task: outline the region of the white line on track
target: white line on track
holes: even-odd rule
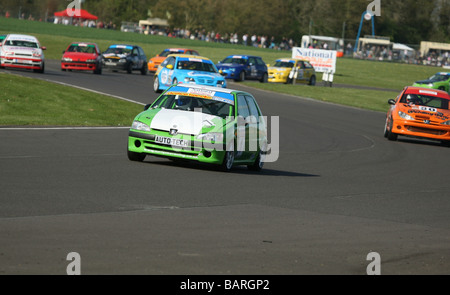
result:
[[[48,82],[59,84],[65,86],[76,88],[78,89],[87,91],[102,95],[108,96],[122,100],[129,102],[136,103],[136,104],[145,105],[144,103],[138,102],[133,100],[118,96],[102,92],[90,89],[83,87],[78,86],[67,83],[56,81],[48,79],[42,79]]]

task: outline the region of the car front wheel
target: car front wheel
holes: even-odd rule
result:
[[[159,93],[162,91],[159,88],[159,80],[158,76],[155,76],[154,80],[153,89],[154,87],[154,91],[155,93]]]
[[[227,172],[231,171],[232,168],[234,163],[234,151],[226,151],[221,167],[223,171]]]
[[[128,150],[127,155],[129,160],[132,161],[142,162],[145,159],[146,155],[141,153],[132,152]]]
[[[268,81],[268,74],[266,73],[264,73],[260,81],[262,83],[267,83]]]

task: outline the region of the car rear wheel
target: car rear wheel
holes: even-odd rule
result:
[[[141,153],[132,152],[128,150],[127,154],[130,161],[134,161],[141,162],[145,159],[146,155]]]
[[[148,67],[147,63],[144,63],[144,64],[141,70],[141,74],[143,75],[147,75],[148,71]]]
[[[316,76],[313,76],[310,78],[309,85],[314,86],[315,86],[316,82]]]
[[[261,171],[263,167],[264,164],[263,157],[261,149],[258,153],[254,163],[251,165],[249,165],[247,166],[249,170],[254,171]]]

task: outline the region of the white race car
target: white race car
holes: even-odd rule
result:
[[[47,48],[41,46],[37,38],[33,36],[14,34],[8,34],[1,44],[0,59],[0,66],[7,68],[14,68],[31,69],[35,71],[35,72],[44,73],[45,65],[45,59],[43,51]]]

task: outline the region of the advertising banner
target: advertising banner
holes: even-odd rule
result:
[[[315,49],[304,48],[294,47],[292,51],[292,58],[299,59],[308,60],[315,69],[316,72],[329,72],[336,73],[336,65],[337,51],[333,50],[329,50]]]

